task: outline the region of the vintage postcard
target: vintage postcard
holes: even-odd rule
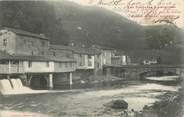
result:
[[[184,0],[19,0],[0,0],[0,117],[184,117]]]

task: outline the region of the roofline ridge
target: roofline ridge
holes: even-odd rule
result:
[[[35,37],[46,40],[48,40],[50,39],[45,36],[41,36],[40,34],[34,32],[28,31],[18,28],[8,27],[4,26],[2,29],[10,30],[11,31],[20,35],[24,35],[28,36]],[[18,32],[19,31],[21,32]],[[44,33],[44,35],[45,35],[45,34]]]

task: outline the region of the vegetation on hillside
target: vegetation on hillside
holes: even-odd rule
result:
[[[3,27],[3,26],[7,27],[16,28],[32,32],[40,34],[43,33],[50,38],[51,38],[51,41],[56,41],[56,39],[60,39],[61,43],[63,44],[67,43],[68,39],[68,36],[63,29],[62,23],[61,22],[61,18],[56,18],[55,10],[53,4],[52,6],[52,2],[36,1],[1,1],[0,4],[0,26]]]
[[[125,50],[135,56],[144,56],[144,50],[150,50],[150,55],[154,51],[159,51],[157,56],[160,56],[160,58],[164,59],[164,63],[180,63],[182,56],[184,40],[183,39],[184,35],[184,31],[178,28],[172,24],[168,24],[151,26],[142,26],[119,15],[105,9],[92,6],[90,7],[81,6],[72,2],[64,1],[59,2],[43,1],[23,1],[19,2],[5,1],[0,1],[0,26],[4,26],[8,27],[17,28],[36,33],[43,33],[50,38],[51,43],[56,44],[66,44],[71,41],[79,43],[87,44],[89,46],[95,44],[112,47]],[[146,55],[149,56],[149,54]]]

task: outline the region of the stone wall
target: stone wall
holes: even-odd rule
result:
[[[47,40],[36,38],[26,36],[16,35],[16,54],[29,55],[34,55],[39,56],[37,55],[41,56],[40,55],[44,56],[47,55],[48,50],[49,48],[49,44],[48,40]]]

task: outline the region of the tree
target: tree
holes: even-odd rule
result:
[[[148,45],[150,49],[162,49],[168,47],[166,48],[173,46],[173,43],[175,35],[175,30],[173,29],[169,29],[172,27],[167,27],[167,25],[159,27],[151,27],[150,29],[146,29],[146,40]]]
[[[16,28],[40,34],[43,33],[48,37],[51,38],[51,42],[52,42],[59,38],[60,40],[60,44],[62,44],[67,43],[67,42],[69,38],[65,31],[63,29],[62,22],[61,24],[61,19],[58,20],[56,15],[55,14],[55,10],[53,5],[52,2],[46,1],[13,1],[1,1],[0,4],[0,8],[1,12],[0,17],[1,25],[4,26],[14,28]]]

